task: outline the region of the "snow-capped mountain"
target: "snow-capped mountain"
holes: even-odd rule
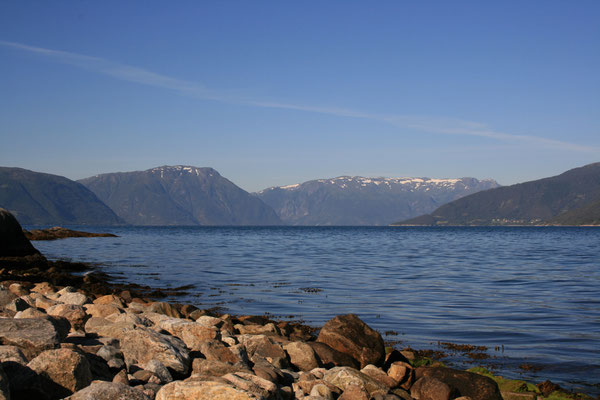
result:
[[[277,212],[283,223],[293,225],[387,225],[395,221],[410,218],[430,212],[444,204],[470,194],[500,186],[492,179],[480,180],[473,178],[447,179],[415,178],[406,177],[400,178],[374,178],[341,176],[336,178],[314,180],[303,183],[265,189],[255,194]]]
[[[272,225],[281,223],[275,212],[261,201],[223,177],[215,169],[178,165],[157,167],[144,171],[102,174],[79,181],[93,192],[129,224],[138,225]]]

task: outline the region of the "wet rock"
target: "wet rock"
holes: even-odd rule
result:
[[[317,341],[328,345],[332,348],[342,353],[349,355],[360,363],[360,367],[362,368],[369,364],[378,366],[382,365],[385,358],[385,351],[383,339],[379,333],[372,329],[354,314],[348,314],[335,317],[327,322],[322,328],[319,334]]]
[[[329,370],[324,374],[323,380],[337,387],[343,391],[346,391],[350,386],[355,385],[364,388],[370,396],[372,396],[377,393],[388,393],[388,387],[361,372],[349,367],[336,367]]]
[[[50,395],[49,397],[56,399],[65,397],[89,385],[92,381],[92,377],[88,361],[84,356],[79,353],[69,349],[58,349],[45,351],[32,360],[27,366],[37,373],[39,377],[39,383],[44,392]]]
[[[413,398],[417,400],[449,400],[451,391],[450,387],[443,382],[435,378],[425,376],[416,381],[415,384],[411,387],[410,392]]]
[[[71,304],[58,304],[51,307],[46,310],[47,314],[53,316],[64,317],[70,322],[72,330],[74,331],[83,329],[88,316],[82,306]]]
[[[16,218],[8,211],[0,207],[0,257],[21,257],[34,255],[38,255],[40,253],[33,246],[23,233],[23,230]]]
[[[133,388],[121,383],[111,382],[95,381],[89,386],[75,393],[66,399],[64,400],[121,400],[125,399],[130,400],[150,400],[150,398],[140,390]]]
[[[371,364],[369,364],[359,371],[370,377],[389,388],[393,388],[397,386],[398,382],[387,374],[381,369]]]
[[[478,374],[442,367],[421,367],[416,369],[415,373],[417,380],[423,377],[433,377],[443,382],[449,386],[452,393],[458,397],[462,396],[466,396],[470,397],[474,400],[502,400],[501,394],[496,382],[489,378]]]
[[[152,331],[139,328],[139,329],[129,331],[121,339],[121,349],[127,363],[142,364],[146,363],[152,360],[157,360],[163,363],[166,367],[179,374],[185,374],[189,371],[190,362],[189,353],[183,342],[176,338]]]
[[[324,343],[318,342],[309,342],[308,344],[312,347],[321,363],[325,368],[329,368],[345,366],[350,367],[357,369],[361,366],[359,364],[355,359],[348,355],[340,352],[332,348],[328,345]]]
[[[176,381],[163,386],[156,395],[156,400],[255,400],[258,398],[255,395],[237,388],[232,385],[221,382],[207,381],[193,379],[189,379],[184,381]]]
[[[306,343],[300,342],[292,342],[284,345],[284,349],[289,356],[291,364],[301,371],[308,371],[321,366],[314,351],[312,347]]]
[[[33,318],[31,319],[4,319],[0,320],[0,343],[7,345],[13,345],[19,347],[28,358],[32,358],[45,350],[56,348],[61,341],[65,337],[50,320],[42,318]]]

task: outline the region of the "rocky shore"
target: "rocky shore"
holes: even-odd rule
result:
[[[160,291],[140,286],[113,285],[104,274],[93,272],[78,276],[70,272],[87,267],[81,264],[50,262],[37,252],[24,237],[14,238],[6,246],[5,235],[23,235],[15,219],[0,208],[0,348],[0,399],[107,399],[182,399],[314,399],[367,400],[372,399],[439,400],[493,400],[591,398],[569,394],[548,382],[535,386],[519,381],[506,381],[483,370],[461,371],[434,364],[423,366],[414,352],[386,348],[382,336],[353,314],[336,316],[318,330],[305,325],[271,320],[263,316],[236,316],[219,314],[189,305],[158,301],[156,297],[165,294]]]

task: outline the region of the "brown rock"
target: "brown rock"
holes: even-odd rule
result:
[[[27,357],[31,359],[43,351],[56,348],[64,337],[56,326],[50,320],[42,318],[34,318],[30,319],[0,319],[0,343],[7,345],[13,345],[19,347]]]
[[[46,310],[47,314],[53,316],[57,316],[66,318],[70,322],[72,330],[76,331],[83,329],[84,325],[88,318],[84,308],[82,306],[71,304],[58,304],[51,307]]]
[[[217,328],[213,326],[208,327],[198,323],[182,319],[174,318],[169,318],[158,321],[157,326],[162,329],[181,339],[190,350],[198,351],[205,341],[217,339],[219,336],[219,332]]]
[[[76,305],[83,306],[84,304],[91,303],[90,299],[85,295],[81,293],[75,292],[68,292],[61,295],[57,300],[60,303]]]
[[[415,373],[413,368],[410,364],[400,361],[396,361],[391,364],[388,370],[388,375],[399,385],[404,389],[409,390],[415,380]]]
[[[41,254],[33,246],[23,233],[23,230],[16,218],[8,211],[0,207],[0,257],[21,257]]]
[[[133,388],[121,383],[112,382],[94,381],[91,385],[75,393],[66,399],[64,400],[125,400],[123,399],[132,400],[150,400],[150,398],[140,390]]]
[[[500,391],[496,383],[491,379],[487,377],[473,373],[442,367],[419,367],[415,372],[417,380],[423,377],[433,377],[443,382],[449,386],[452,393],[455,397],[466,396],[470,397],[474,400],[503,400]]]
[[[193,360],[192,366],[192,370],[194,374],[206,375],[211,376],[219,377],[230,373],[241,372],[248,372],[248,369],[244,365],[240,364],[233,364],[216,360],[210,360],[198,358]]]
[[[5,309],[8,310],[15,312],[23,311],[29,308],[31,308],[30,304],[22,298],[16,298],[4,306]]]
[[[46,313],[36,308],[31,307],[27,309],[16,313],[14,317],[15,318],[19,319],[28,318],[42,318],[47,315]]]
[[[118,306],[114,304],[87,304],[83,306],[87,314],[92,317],[101,318],[105,318],[115,313],[119,314],[124,313],[123,309]]]
[[[305,343],[301,342],[292,342],[284,345],[284,349],[288,354],[290,359],[290,363],[298,369],[302,371],[309,371],[315,368],[319,368],[320,364],[318,360],[315,352],[311,346]]]
[[[14,346],[2,345],[0,348],[0,362],[14,362],[23,365],[27,365],[27,360],[24,355],[20,348]]]
[[[417,400],[449,400],[451,391],[450,387],[443,382],[435,378],[429,377],[422,377],[411,387],[410,392],[413,398]]]
[[[278,368],[285,368],[288,366],[287,357],[281,345],[275,343],[270,337],[263,335],[241,335],[239,338],[240,342],[246,347],[247,353],[250,358],[250,360],[256,363],[260,360],[265,360]]]
[[[548,380],[547,380],[543,382],[536,385],[544,397],[548,397],[551,393],[557,390],[561,390],[560,386]]]
[[[378,366],[382,365],[385,358],[385,349],[383,340],[380,334],[367,325],[354,314],[348,314],[335,317],[327,322],[322,328],[319,334],[317,341],[327,344],[334,349],[346,354],[357,360],[360,364],[361,368],[369,364]]]
[[[9,284],[8,290],[17,296],[24,296],[29,295],[30,291],[21,284],[19,283],[14,283],[10,285]]]
[[[269,323],[265,325],[259,325],[251,324],[247,325],[239,324],[233,326],[240,334],[250,334],[255,335],[259,334],[270,335],[276,335],[280,336],[281,334],[278,328],[272,323]]]
[[[202,353],[207,360],[213,360],[226,362],[234,364],[240,362],[246,361],[239,356],[235,354],[227,347],[221,342],[217,340],[211,340],[209,341],[205,341],[200,343],[198,350]]]
[[[371,397],[367,391],[363,387],[359,385],[352,384],[348,385],[346,389],[338,399],[339,400],[370,400]]]
[[[183,318],[183,316],[180,312],[177,306],[173,304],[165,302],[154,302],[149,305],[147,312],[153,312],[171,317],[178,318]]]
[[[37,373],[40,378],[40,385],[45,393],[49,394],[51,398],[63,398],[89,385],[92,381],[92,377],[88,361],[84,356],[79,353],[69,349],[58,349],[45,351],[32,360],[28,365],[29,368]]]
[[[96,298],[93,302],[93,304],[98,305],[112,305],[120,308],[124,308],[126,306],[125,305],[122,299],[118,296],[111,294],[107,295],[106,295]]]
[[[277,385],[270,381],[249,373],[240,372],[236,373],[224,375],[223,378],[228,381],[234,386],[245,391],[252,393],[259,397],[268,398],[274,397],[277,392]]]
[[[31,290],[31,292],[39,293],[45,295],[51,294],[56,292],[56,288],[50,283],[46,282],[36,283],[35,285]]]
[[[127,371],[124,369],[122,369],[115,375],[112,381],[112,382],[116,383],[120,383],[129,386],[129,381]]]
[[[332,368],[338,366],[344,366],[351,367],[357,369],[360,367],[359,363],[355,359],[348,355],[340,352],[332,348],[328,345],[324,343],[318,342],[308,342],[317,355],[322,365],[326,368]]]

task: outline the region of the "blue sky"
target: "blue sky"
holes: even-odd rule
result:
[[[248,191],[341,175],[493,178],[506,185],[558,174],[570,168],[600,161],[600,4],[596,1],[377,1],[161,1],[5,1],[0,6],[0,166],[16,166],[78,179],[106,172],[142,170],[161,165],[185,164],[212,167]]]

